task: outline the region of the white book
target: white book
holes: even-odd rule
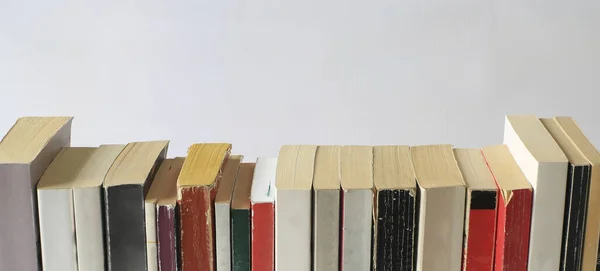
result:
[[[568,165],[568,160],[559,146],[537,117],[532,115],[523,115],[521,116],[507,116],[505,122],[504,141],[514,158],[533,188],[533,205],[531,219],[531,229],[528,264],[528,270],[559,270],[560,263],[561,247]]]
[[[239,155],[231,155],[227,160],[215,198],[215,224],[216,234],[215,232],[216,253],[217,271],[232,271],[231,252],[231,223],[230,216],[232,196],[238,173],[239,166],[243,159],[243,156]]]
[[[342,270],[347,271],[356,271],[369,270],[371,261],[371,243],[373,211],[373,147],[367,146],[343,146],[340,152],[340,179],[343,196],[342,215],[342,231],[341,235],[342,241]]]
[[[317,147],[305,145],[287,145],[281,147],[278,157],[278,163],[276,175],[276,185],[277,193],[275,201],[275,270],[298,271],[310,271],[312,250],[311,246],[312,216],[311,208],[312,204],[312,186],[315,155]]]
[[[251,204],[262,203],[274,203],[275,199],[276,191],[275,184],[275,180],[277,165],[277,158],[259,157],[257,160],[254,172],[253,180],[251,188]]]
[[[104,256],[101,187],[104,178],[108,170],[118,155],[123,149],[125,145],[105,145],[98,148],[88,147],[79,147],[63,148],[46,170],[37,186],[42,260],[43,269],[47,271],[60,270],[68,271],[87,270],[99,271],[104,270]]]
[[[0,142],[0,215],[0,254],[0,271],[29,270],[37,270],[41,264],[38,260],[39,243],[38,215],[36,205],[36,186],[44,171],[62,148],[70,145],[72,117],[26,117],[20,118]]]

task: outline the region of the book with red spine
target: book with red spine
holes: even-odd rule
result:
[[[251,249],[252,253],[251,270],[270,271],[274,271],[274,246],[275,238],[274,217],[275,184],[275,180],[277,164],[277,159],[273,158],[259,157],[257,160],[251,190],[251,211],[252,217],[251,221],[252,225],[251,229],[252,231]]]
[[[525,176],[517,164],[506,145],[484,147],[482,151],[502,196],[498,197],[498,211],[496,229],[496,241],[494,267],[494,271],[527,271],[529,251],[529,246],[533,192],[532,188]]]
[[[466,204],[462,271],[493,271],[497,206],[498,190],[493,177],[487,165],[480,149],[454,149],[455,156],[459,167],[461,171],[467,187],[467,200]]]

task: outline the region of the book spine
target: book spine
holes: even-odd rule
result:
[[[527,271],[530,233],[531,217],[532,199],[533,195],[530,189],[512,191],[510,195],[499,196],[496,237],[495,260],[494,271]]]
[[[340,224],[340,189],[334,190],[315,190],[314,193],[313,245],[314,243],[313,257],[314,271],[318,271],[339,270],[339,246]]]
[[[106,227],[108,271],[144,271],[148,270],[147,261],[146,234],[145,227],[145,213],[144,190],[143,186],[137,185],[123,185],[108,187],[105,189]]]
[[[343,243],[342,253],[343,255],[342,270],[348,271],[357,270],[370,270],[371,266],[371,254],[372,220],[373,192],[369,189],[363,189],[359,190],[343,190],[344,198],[343,210],[344,221],[342,225],[343,235],[342,233]]]
[[[216,255],[217,264],[216,271],[231,271],[231,231],[230,208],[230,203],[229,202],[225,203],[215,203],[215,217],[216,239]]]
[[[181,266],[183,271],[215,271],[215,252],[213,248],[215,247],[214,208],[212,207],[216,190],[212,187],[187,187],[181,188],[180,211],[180,222],[181,261]]]
[[[156,211],[156,207],[155,203],[145,203],[145,221],[146,235],[147,263],[149,271],[158,271],[158,256],[157,239],[156,224],[157,220]]]
[[[590,170],[590,166],[574,166],[570,165],[568,173],[567,188],[565,202],[562,247],[561,259],[560,264],[561,270],[567,271],[574,270],[581,270],[583,244],[585,229],[585,220],[586,216],[589,190]]]
[[[274,270],[274,214],[274,203],[253,203],[251,211],[252,215],[251,224],[252,222],[252,241],[251,239],[252,244],[251,253],[252,253],[251,262],[252,266],[251,270],[272,271]]]
[[[38,190],[39,217],[41,244],[43,270],[52,271],[77,271],[77,264],[76,245],[73,236],[75,236],[74,219],[73,213],[74,209],[71,189],[49,189],[47,190]]]
[[[586,224],[585,228],[583,253],[582,270],[600,270],[600,213],[595,209],[597,208],[587,208]],[[589,191],[588,206],[600,206],[600,165],[592,165]]]
[[[375,250],[375,270],[381,271],[386,270],[412,271],[414,267],[413,261],[414,257],[415,207],[415,201],[414,192],[407,190],[382,190],[377,192],[377,224]]]
[[[469,209],[466,224],[465,242],[464,255],[463,270],[468,271],[493,271],[494,251],[496,228],[497,202],[497,191],[471,191],[468,199]]]
[[[251,264],[251,246],[250,242],[251,236],[250,212],[246,209],[232,209],[231,212],[232,250],[232,271],[239,271],[250,270]]]
[[[105,258],[104,253],[105,249],[104,242],[103,226],[104,224],[102,210],[103,203],[102,200],[102,190],[99,186],[92,188],[77,188],[73,190],[74,207],[77,250],[78,270],[95,271],[105,271]]]
[[[157,219],[158,217],[157,226],[158,255],[159,269],[161,271],[177,271],[178,258],[177,255],[177,233],[175,208],[172,206],[157,206]]]
[[[275,225],[276,229],[275,248],[275,270],[296,271],[311,271],[311,248],[312,190],[278,190],[275,206]]]

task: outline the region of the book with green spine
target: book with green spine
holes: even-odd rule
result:
[[[231,205],[231,215],[232,271],[249,271],[251,266],[251,223],[250,204],[251,186],[255,167],[255,163],[241,163],[239,167],[238,176],[233,193],[233,197]]]

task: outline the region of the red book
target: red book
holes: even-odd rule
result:
[[[461,171],[467,187],[467,200],[465,216],[465,226],[462,269],[464,271],[493,271],[496,227],[498,189],[494,179],[487,165],[480,149],[455,149],[454,151],[457,163]]]
[[[251,192],[252,232],[252,239],[251,244],[252,258],[251,262],[252,266],[251,270],[262,271],[274,271],[274,239],[275,235],[274,222],[274,218],[275,180],[277,164],[277,159],[273,158],[258,158],[255,169]]]
[[[531,221],[531,214],[533,191],[530,185],[508,149],[505,145],[499,145],[484,148],[483,153],[490,169],[495,179],[497,185],[502,195],[499,199],[496,233],[495,261],[494,266],[496,271],[527,271],[527,267],[529,247],[529,241]]]
[[[230,153],[231,145],[223,143],[216,144],[195,144],[190,147],[178,179],[178,203],[180,207],[180,240],[181,266],[183,271],[212,271],[216,269],[214,214],[213,204],[223,165]]]

